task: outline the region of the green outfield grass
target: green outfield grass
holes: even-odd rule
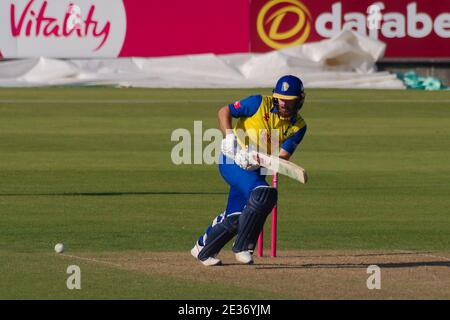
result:
[[[64,242],[67,252],[156,251],[189,251],[195,240],[215,215],[222,211],[226,202],[227,187],[214,165],[172,165],[170,154],[175,143],[170,140],[173,129],[185,128],[193,132],[193,121],[202,120],[204,129],[217,127],[216,112],[223,105],[257,92],[269,94],[270,89],[226,90],[172,90],[93,88],[50,88],[46,89],[0,89],[0,278],[0,298],[255,298],[275,298],[261,292],[228,287],[217,290],[213,286],[186,280],[183,284],[170,278],[154,278],[104,266],[86,265],[92,281],[78,293],[65,289],[67,262],[52,254],[54,243]],[[450,250],[450,92],[335,90],[307,90],[307,98],[302,114],[308,125],[308,131],[293,160],[307,169],[310,181],[306,187],[284,177],[279,178],[279,250],[325,249],[329,250],[356,249]],[[125,290],[109,290],[112,281]]]

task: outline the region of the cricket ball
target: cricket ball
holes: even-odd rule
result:
[[[64,249],[64,245],[61,243],[59,243],[55,245],[54,249],[56,253],[63,253]]]

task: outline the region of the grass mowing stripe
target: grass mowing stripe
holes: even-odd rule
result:
[[[222,103],[228,100],[220,99],[198,99],[194,100],[190,99],[182,100],[171,99],[163,100],[119,100],[82,100],[84,99],[76,100],[19,100],[4,100],[0,99],[0,104],[67,104],[142,104],[166,104],[181,103],[185,104],[200,103]],[[345,103],[393,103],[391,104],[399,103],[424,103],[431,104],[450,103],[450,100],[441,99],[435,100],[424,100],[410,99],[412,100],[404,99],[385,99],[363,100],[354,101],[356,100],[328,99],[309,99],[307,103],[326,103],[330,104]]]

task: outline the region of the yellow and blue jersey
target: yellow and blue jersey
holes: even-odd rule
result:
[[[269,133],[273,130],[278,130],[278,144],[284,150],[291,154],[293,153],[305,135],[307,126],[303,118],[298,113],[290,118],[281,117],[277,108],[273,106],[273,98],[270,96],[254,95],[238,101],[229,105],[229,109],[233,118],[239,118],[234,128],[234,132],[237,136],[238,142],[242,147],[246,145],[251,144],[263,152],[272,153],[271,150],[265,150],[266,146],[270,148],[270,144],[264,143],[260,141],[259,134],[262,129]],[[249,141],[243,141],[238,131],[242,130],[247,134]]]

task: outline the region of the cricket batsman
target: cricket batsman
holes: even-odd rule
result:
[[[281,147],[277,152],[279,157],[288,160],[304,137],[306,130],[306,124],[299,112],[304,103],[305,96],[303,83],[299,78],[291,75],[285,75],[278,80],[271,96],[254,95],[221,108],[218,113],[218,117],[220,128],[225,136],[221,144],[221,152],[219,162],[219,170],[223,178],[230,186],[227,205],[225,211],[215,218],[204,234],[200,236],[190,253],[205,266],[213,266],[222,264],[220,259],[216,258],[221,249],[232,239],[236,236],[232,249],[238,262],[245,264],[253,264],[253,252],[256,246],[258,237],[270,212],[277,202],[277,189],[272,187],[266,182],[266,178],[258,164],[251,160],[248,154],[250,148],[256,147],[261,151],[274,154],[275,150],[271,150],[255,132],[277,132],[278,140],[276,145]],[[238,119],[233,130],[232,125],[232,118]],[[273,135],[268,135],[267,140],[273,139]],[[241,134],[246,133],[246,137]]]

